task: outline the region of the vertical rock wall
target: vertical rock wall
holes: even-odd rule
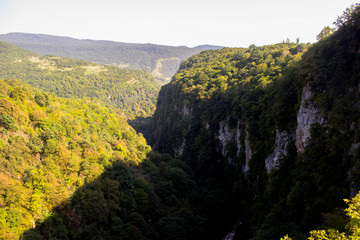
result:
[[[315,123],[325,124],[324,116],[315,102],[311,101],[312,93],[308,84],[303,89],[302,93],[301,104],[298,113],[297,118],[296,141],[296,147],[298,152],[303,152],[306,145],[307,145],[310,138],[310,133],[311,125]]]

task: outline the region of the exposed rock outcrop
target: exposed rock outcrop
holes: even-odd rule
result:
[[[219,133],[218,138],[221,144],[221,152],[223,156],[226,156],[227,151],[226,148],[226,144],[231,141],[233,140],[235,133],[234,135],[234,130],[229,128],[229,127],[226,120],[223,120],[219,122]]]
[[[252,152],[250,149],[249,143],[243,142],[242,136],[244,131],[244,125],[241,120],[238,120],[237,124],[235,128],[231,128],[229,123],[229,119],[227,117],[226,119],[219,122],[219,127],[218,138],[220,142],[221,146],[221,153],[223,157],[227,158],[227,160],[230,164],[234,159],[233,160],[232,157],[228,156],[228,144],[233,144],[236,148],[236,154],[234,157],[239,157],[240,153],[245,150],[245,155],[249,156],[249,160],[251,158]],[[246,150],[245,145],[249,146],[246,154]]]
[[[182,116],[183,117],[193,117],[192,114],[192,108],[187,106],[186,102],[182,102],[181,104],[174,104],[173,108],[175,112],[176,112]]]
[[[245,153],[246,161],[244,166],[243,167],[243,172],[245,172],[246,173],[249,169],[249,163],[253,155],[253,152],[251,148],[249,139],[249,135],[248,131],[246,131],[245,142],[244,140],[245,146]]]
[[[294,136],[289,133],[290,132],[284,131],[280,132],[277,128],[276,130],[275,148],[274,150],[265,160],[265,167],[268,173],[274,168],[277,169],[279,166],[279,160],[286,156],[287,156],[287,151],[288,145]]]
[[[236,128],[231,128],[229,124],[229,120],[227,117],[226,119],[219,122],[219,127],[218,138],[221,144],[221,152],[224,157],[228,156],[227,155],[228,150],[227,149],[227,145],[228,143],[232,143],[236,145],[237,149],[237,157],[240,152],[241,145],[240,140],[241,129],[240,128],[240,122],[238,122]]]
[[[176,156],[180,156],[180,158],[183,154],[185,148],[186,142],[185,144],[185,139],[183,139],[183,141],[181,145],[177,148],[174,148],[173,151],[175,155]]]
[[[308,143],[310,137],[310,133],[311,125],[315,123],[318,123],[324,126],[325,122],[324,116],[317,105],[317,104],[310,100],[312,96],[312,93],[308,84],[303,88],[302,94],[301,105],[297,115],[296,143],[296,147],[298,152],[303,152],[305,147]]]
[[[360,141],[359,143],[355,143],[351,145],[349,152],[349,154],[350,156],[354,156],[356,152],[357,152],[360,147]]]
[[[229,117],[219,122],[219,130],[217,138],[220,142],[220,149],[222,156],[229,162],[227,163],[232,163],[235,157],[239,157],[242,152],[245,156],[245,162],[242,166],[243,173],[249,171],[249,163],[253,155],[253,152],[251,148],[249,138],[249,134],[246,128],[246,124],[243,123],[242,120],[238,120],[235,128],[231,128],[229,122]],[[234,145],[236,149],[236,155],[229,156],[228,151],[228,144]]]
[[[182,108],[182,111],[181,112],[183,116],[190,116],[192,111],[191,108],[188,107],[184,104]]]

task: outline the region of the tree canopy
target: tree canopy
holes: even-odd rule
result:
[[[125,69],[117,67],[100,65],[84,61],[52,56],[48,56],[42,57],[9,44],[0,42],[0,79],[18,79],[35,87],[48,92],[52,92],[61,97],[72,98],[82,98],[87,97],[93,99],[98,99],[104,102],[121,109],[124,114],[127,118],[134,118],[137,116],[146,117],[154,113],[157,94],[159,90],[159,85],[151,75],[145,71]]]

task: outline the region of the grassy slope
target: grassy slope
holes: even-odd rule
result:
[[[19,79],[36,87],[45,91],[52,92],[62,97],[75,98],[87,97],[99,99],[123,110],[128,118],[133,118],[136,116],[141,116],[146,117],[154,112],[156,99],[159,88],[158,84],[151,75],[144,71],[138,70],[123,69],[118,67],[104,66],[88,62],[66,58],[49,56],[42,57],[12,45],[5,43],[0,43],[0,77],[4,79]]]
[[[181,61],[203,50],[222,47],[204,45],[196,48],[165,46],[152,44],[138,44],[107,41],[82,40],[70,38],[39,34],[11,33],[12,34],[0,35],[0,41],[11,43],[28,50],[43,55],[53,55],[74,58],[103,64],[118,65],[125,66],[132,69],[141,69],[150,73],[153,72],[159,62],[162,61],[163,66],[159,70],[161,74],[153,75],[162,83],[166,83],[176,72]]]

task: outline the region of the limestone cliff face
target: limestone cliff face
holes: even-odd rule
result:
[[[308,84],[302,90],[301,104],[297,116],[296,142],[296,147],[298,152],[303,152],[310,138],[310,134],[311,124],[318,123],[322,125],[326,124],[326,121],[320,109],[315,102],[311,101],[312,93],[310,88]]]
[[[243,172],[245,172],[245,173],[249,171],[249,163],[252,158],[253,154],[253,152],[251,148],[249,139],[249,135],[248,131],[246,131],[245,144],[245,155],[246,159],[245,164],[243,167]]]
[[[279,167],[280,161],[283,157],[287,156],[287,150],[288,146],[293,138],[293,134],[291,134],[287,131],[282,131],[280,132],[277,128],[276,131],[275,149],[265,160],[265,167],[268,173],[273,169],[277,169]]]
[[[273,168],[277,169],[279,167],[280,161],[283,157],[287,156],[287,148],[292,141],[295,141],[296,147],[298,152],[303,152],[310,139],[310,131],[312,124],[318,123],[322,125],[327,125],[326,120],[319,106],[311,98],[313,94],[308,84],[302,89],[301,104],[297,116],[297,127],[292,131],[281,131],[276,128],[275,137],[274,150],[264,159],[266,171],[269,173]],[[254,153],[252,151],[249,139],[250,137],[243,121],[239,119],[236,128],[231,128],[229,124],[229,119],[227,118],[219,122],[219,130],[217,138],[220,142],[221,148],[221,153],[224,158],[227,158],[228,151],[226,147],[228,143],[236,146],[236,157],[243,151],[245,155],[245,163],[243,166],[243,171],[246,172],[249,170],[249,163]],[[226,159],[231,163],[233,159]],[[239,138],[242,136],[243,139]]]
[[[181,155],[201,180],[208,180],[209,186],[223,182],[232,201],[236,204],[249,199],[243,206],[245,211],[260,227],[269,226],[273,232],[275,221],[294,218],[294,226],[300,222],[306,225],[314,219],[321,219],[320,212],[329,212],[343,204],[342,199],[354,195],[360,188],[360,96],[359,69],[360,55],[352,49],[359,49],[360,32],[355,33],[348,31],[323,40],[307,50],[302,56],[298,56],[299,61],[288,61],[289,57],[302,49],[301,45],[272,55],[273,58],[280,57],[273,65],[265,64],[269,59],[260,59],[268,55],[267,51],[262,54],[259,48],[252,48],[247,52],[242,53],[231,50],[204,53],[187,60],[169,85],[164,87],[162,106],[156,132],[159,136],[159,142],[168,153]],[[283,199],[287,199],[296,209],[296,214],[283,204]],[[261,206],[273,206],[266,214]],[[260,209],[255,218],[253,209]],[[268,219],[263,222],[257,222],[261,218]],[[278,70],[267,76],[274,69]]]
[[[317,103],[312,100],[313,94],[309,85],[307,84],[302,88],[301,103],[297,115],[297,124],[296,129],[286,131],[277,129],[275,131],[275,135],[274,150],[264,159],[265,167],[268,174],[273,169],[278,169],[281,159],[288,155],[287,150],[290,143],[295,142],[296,148],[298,152],[303,152],[308,143],[309,143],[311,126],[316,123],[323,125],[327,125],[325,117]],[[230,125],[230,116],[226,116],[223,120],[219,121],[217,130],[215,133],[210,127],[210,120],[208,119],[204,120],[201,124],[202,127],[206,129],[212,137],[220,143],[217,150],[225,161],[230,164],[233,164],[235,159],[239,157],[242,154],[245,158],[242,167],[243,172],[249,171],[249,163],[253,156],[254,152],[251,147],[250,136],[247,130],[248,126],[242,119],[237,119],[235,124]],[[173,109],[178,113],[181,118],[185,118],[189,120],[188,124],[196,118],[201,118],[201,116],[193,116],[194,109],[193,109],[184,102]],[[182,156],[188,143],[184,140],[172,149],[175,155]],[[231,146],[231,152],[230,154],[229,146]]]
[[[189,108],[185,102],[184,102],[178,106],[174,105],[174,110],[178,113],[179,117],[180,118],[186,121],[186,120],[194,118],[193,117],[192,111],[194,110],[190,107]],[[182,157],[186,146],[186,143],[185,138],[183,138],[181,144],[174,147],[172,149],[174,156],[177,156]],[[189,123],[186,124],[189,125]]]
[[[234,158],[238,158],[242,152],[245,156],[245,162],[242,166],[243,173],[249,171],[249,162],[252,158],[253,152],[250,145],[249,138],[249,134],[246,129],[246,125],[242,120],[238,120],[236,126],[232,128],[229,123],[229,116],[227,118],[219,122],[219,130],[217,136],[218,141],[219,140],[220,144],[220,148],[221,154],[226,160],[230,164],[234,163]],[[231,145],[235,148],[236,154],[231,156],[227,153],[229,153],[228,146]]]
[[[308,84],[302,89],[301,104],[297,116],[297,126],[295,130],[296,133],[294,137],[294,134],[288,131],[281,131],[277,129],[276,132],[275,147],[273,151],[265,160],[265,167],[268,173],[269,173],[271,169],[279,167],[279,160],[286,156],[287,156],[287,149],[291,141],[295,140],[296,148],[298,152],[303,152],[308,143],[310,139],[310,132],[312,124],[318,123],[322,125],[326,125],[326,121],[324,115],[319,107],[311,98],[313,94],[311,91],[310,87]]]
[[[229,124],[229,120],[228,118],[219,122],[219,128],[218,135],[217,137],[220,142],[221,146],[221,150],[222,156],[226,157],[228,152],[227,148],[227,144],[234,143],[236,147],[236,156],[238,156],[241,150],[242,146],[240,138],[243,132],[243,123],[240,121],[238,121],[236,126],[235,128],[231,128]]]
[[[184,104],[181,112],[182,114],[182,115],[186,116],[190,116],[192,111],[192,109],[188,107]]]
[[[186,144],[185,140],[184,138],[182,144],[178,147],[173,148],[174,155],[177,156],[182,157],[183,155]]]
[[[249,164],[254,153],[251,147],[250,139],[250,135],[247,129],[248,127],[246,123],[241,119],[236,120],[236,122],[230,125],[230,116],[226,116],[225,119],[221,120],[214,127],[214,122],[210,123],[209,119],[200,119],[200,116],[195,116],[191,113],[195,111],[183,103],[173,108],[178,115],[178,120],[183,122],[183,126],[188,126],[188,133],[190,133],[191,124],[195,122],[199,123],[198,127],[206,131],[208,136],[212,136],[206,140],[212,142],[216,142],[216,151],[222,160],[229,164],[235,164],[236,160],[242,157],[243,158],[241,166],[240,166],[243,172],[247,172],[249,169]],[[183,157],[187,149],[191,149],[193,147],[194,143],[189,136],[185,134],[183,140],[172,146],[172,154],[175,156]],[[201,142],[200,145],[206,144],[205,142]],[[188,141],[185,139],[191,139]]]
[[[223,120],[219,122],[219,133],[218,138],[220,142],[221,146],[221,152],[223,156],[225,156],[227,155],[227,151],[226,146],[228,142],[236,140],[235,138],[236,132],[236,130],[234,129],[230,129],[229,125],[228,125],[226,120]]]
[[[183,102],[181,102],[177,104],[174,104],[173,108],[175,112],[179,114],[182,117],[192,117],[192,113],[193,109],[187,105],[185,101]]]

